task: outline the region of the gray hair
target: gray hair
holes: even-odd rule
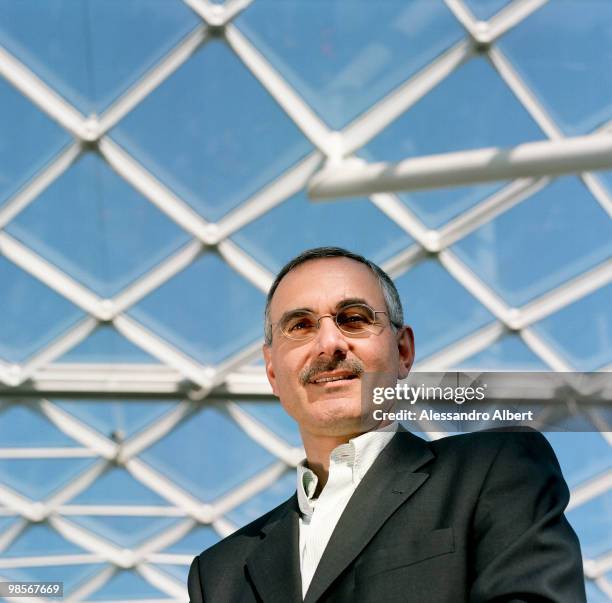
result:
[[[270,307],[273,296],[282,279],[291,271],[301,264],[314,259],[341,257],[350,259],[366,265],[376,277],[381,288],[389,318],[392,326],[395,330],[400,329],[403,325],[403,310],[399,294],[391,278],[379,266],[360,255],[339,247],[319,247],[306,250],[285,264],[277,275],[267,295],[265,310],[265,322],[264,326],[265,342],[269,346],[272,342],[272,325],[270,317]]]

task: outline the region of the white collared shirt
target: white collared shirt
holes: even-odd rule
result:
[[[305,596],[321,558],[333,531],[349,500],[366,473],[381,452],[397,431],[398,423],[393,423],[382,430],[367,432],[335,448],[330,455],[330,461],[328,479],[318,498],[314,498],[318,480],[316,474],[306,466],[306,458],[297,465],[297,494],[301,516],[299,522],[299,546],[302,583],[302,595]]]

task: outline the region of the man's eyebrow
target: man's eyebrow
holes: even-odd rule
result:
[[[343,308],[349,305],[357,304],[361,304],[370,306],[369,302],[362,298],[355,297],[351,298],[344,299],[337,304],[335,308],[339,309]]]
[[[281,321],[287,317],[290,316],[308,313],[315,313],[313,312],[315,311],[310,308],[306,307],[301,307],[303,308],[297,308],[285,311],[281,316],[279,320],[280,321]]]
[[[347,298],[342,300],[336,304],[336,309],[338,310],[350,305],[359,304],[370,305],[368,301],[363,298],[354,297],[352,298]],[[306,307],[302,307],[285,311],[281,316],[279,320],[282,320],[289,316],[299,315],[306,313],[310,313],[317,314],[312,308]]]

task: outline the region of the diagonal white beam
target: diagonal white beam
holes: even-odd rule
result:
[[[397,196],[389,193],[379,193],[371,196],[370,200],[374,205],[404,230],[425,249],[430,252],[435,252],[439,250],[439,238],[437,232],[429,229],[418,219],[412,211],[397,198]]]
[[[486,37],[481,37],[478,41],[490,44],[497,40],[511,29],[520,23],[542,7],[550,0],[516,0],[506,6],[489,21],[489,25]]]
[[[478,21],[462,0],[444,0],[444,2],[464,28],[469,34],[475,38],[478,25],[483,23]]]
[[[176,579],[145,563],[141,563],[136,566],[136,571],[151,584],[158,589],[173,597],[173,601],[184,601],[187,597],[187,587]]]
[[[438,57],[400,86],[357,118],[343,130],[342,135],[344,154],[348,155],[363,146],[433,89],[449,75],[473,56],[473,48],[465,41],[461,41]]]
[[[525,143],[509,149],[490,148],[411,158],[397,163],[375,163],[356,166],[349,162],[324,169],[313,176],[308,186],[309,195],[314,199],[322,199],[379,193],[447,187],[524,178],[551,176],[597,170],[612,169],[612,134],[596,134],[559,140]]]
[[[488,286],[468,267],[458,259],[456,255],[447,249],[439,253],[438,257],[441,263],[451,275],[497,318],[505,324],[512,328],[516,319],[517,309],[508,307],[504,300],[501,298]]]
[[[81,321],[75,326],[65,333],[53,340],[49,345],[38,352],[32,357],[28,361],[20,370],[13,385],[17,385],[30,378],[35,371],[41,367],[50,364],[54,359],[58,358],[77,345],[90,335],[98,325],[98,321],[92,317],[87,317]]]
[[[172,410],[164,415],[143,431],[137,434],[123,445],[119,455],[119,460],[123,462],[136,455],[162,438],[166,435],[178,425],[187,419],[199,410],[192,404],[183,401]]]
[[[211,505],[203,503],[192,495],[181,488],[164,475],[157,471],[141,460],[137,458],[132,458],[125,463],[125,467],[135,478],[167,500],[186,512],[187,515],[195,519],[201,523],[208,523],[212,516],[213,509]]]
[[[80,585],[66,597],[66,603],[80,603],[87,600],[90,595],[101,588],[105,584],[117,573],[117,568],[113,566],[109,566],[104,568]]]
[[[308,180],[320,165],[322,157],[319,152],[314,151],[294,166],[290,168],[279,177],[237,208],[226,215],[217,224],[218,228],[216,234],[218,240],[226,238],[281,203],[288,198],[299,192],[306,184]]]
[[[588,173],[583,173],[581,177],[584,183],[607,214],[612,218],[612,195],[601,182],[601,181],[596,175]]]
[[[520,179],[512,182],[473,207],[467,210],[447,223],[438,231],[440,248],[443,249],[455,243],[475,230],[533,195],[543,188],[551,181],[547,177],[538,179]]]
[[[78,138],[85,138],[85,119],[83,115],[39,78],[29,69],[0,45],[0,75],[4,76],[10,83],[53,119]]]
[[[50,263],[35,253],[5,232],[0,232],[0,252],[18,266],[51,288],[88,313],[104,320],[105,314],[101,299]]]
[[[488,55],[489,59],[494,67],[508,86],[538,125],[551,140],[557,140],[564,137],[560,129],[542,105],[540,101],[519,75],[511,63],[500,49],[494,48],[489,51]]]
[[[164,185],[122,148],[108,137],[103,137],[99,143],[99,150],[110,166],[132,186],[147,198],[163,212],[186,231],[208,245],[212,241],[211,226],[214,234],[215,225],[209,225],[199,214]]]
[[[414,370],[422,372],[448,370],[464,360],[478,353],[493,344],[507,332],[507,331],[501,323],[496,321],[451,344],[440,351],[433,354],[420,361],[415,364]]]
[[[99,119],[99,135],[102,135],[113,127],[129,112],[176,71],[209,39],[207,27],[201,25],[189,34],[165,57],[104,112]]]
[[[416,265],[428,256],[428,255],[424,248],[417,244],[413,244],[382,263],[381,267],[391,278],[395,279],[408,270]]]
[[[214,515],[215,521],[223,519],[222,515],[246,502],[273,485],[287,470],[287,466],[284,462],[280,461],[271,465],[253,477],[247,480],[214,503]],[[300,460],[305,457],[302,453]]]
[[[137,303],[147,295],[161,286],[177,274],[189,266],[202,255],[204,249],[200,240],[193,240],[187,244],[150,271],[133,282],[112,300],[114,311],[117,314],[124,312]]]
[[[71,166],[81,154],[82,148],[79,143],[72,143],[67,147],[56,157],[41,171],[36,174],[27,184],[12,197],[3,204],[0,209],[0,230],[4,227],[31,203],[49,186]]]
[[[210,370],[200,364],[158,336],[149,331],[142,325],[125,315],[119,315],[113,321],[115,328],[129,340],[166,364],[179,371],[186,377],[205,388],[210,386]]]
[[[218,244],[217,248],[220,255],[224,258],[226,262],[247,280],[263,292],[267,293],[274,279],[274,275],[268,270],[255,261],[251,256],[246,253],[230,239],[226,239]]]
[[[333,156],[337,152],[330,130],[326,125],[278,73],[251,42],[234,25],[230,24],[225,27],[225,38],[236,54],[309,140],[320,150],[328,156]]]
[[[227,413],[248,436],[269,452],[280,459],[287,465],[295,467],[299,461],[304,458],[304,448],[291,446],[274,432],[248,413],[243,410],[235,402],[229,401],[222,405],[217,404],[217,408],[222,412]]]
[[[7,530],[0,534],[0,553],[8,548],[13,541],[30,525],[26,518],[21,518],[10,526]]]
[[[570,501],[567,508],[568,511],[572,510],[577,507],[608,491],[612,490],[612,469],[602,474],[595,477],[571,489]]]
[[[550,367],[553,371],[560,372],[570,372],[575,370],[559,353],[552,349],[550,345],[543,340],[541,336],[537,334],[533,329],[528,328],[524,328],[518,332],[528,347]]]
[[[38,407],[43,415],[62,431],[76,441],[87,447],[105,459],[110,460],[114,459],[118,450],[118,445],[102,435],[91,427],[78,419],[73,415],[47,400],[39,400]]]
[[[519,328],[529,325],[575,302],[600,288],[605,286],[612,281],[612,258],[566,282],[549,292],[544,294],[535,300],[527,304],[520,309],[520,315],[517,319],[515,326]]]

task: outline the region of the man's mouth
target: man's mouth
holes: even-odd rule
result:
[[[351,373],[341,373],[339,374],[326,374],[320,375],[310,381],[311,384],[320,384],[338,381],[350,380],[358,378],[357,374]]]

